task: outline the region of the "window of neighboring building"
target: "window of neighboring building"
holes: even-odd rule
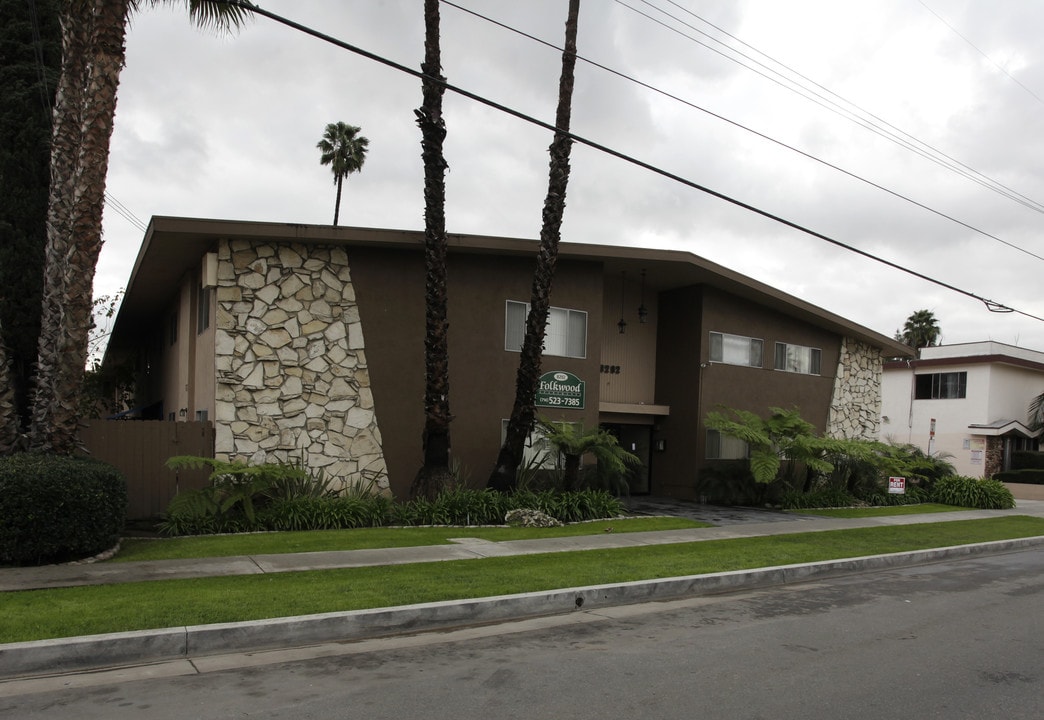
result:
[[[774,366],[776,370],[780,370],[805,374],[817,375],[821,374],[821,349],[777,342],[775,346],[775,361]]]
[[[204,421],[204,422],[208,420],[208,410],[205,409],[201,410],[197,410],[195,414],[197,421]]]
[[[197,311],[197,333],[200,334],[209,328],[210,316],[211,292],[210,288],[200,286],[198,294]]]
[[[966,397],[967,383],[967,372],[951,372],[947,373],[920,374],[915,376],[915,399],[957,399]]]
[[[545,332],[543,355],[579,358],[586,358],[587,311],[550,307]],[[509,351],[520,351],[525,337],[526,322],[530,307],[528,303],[508,300],[506,304],[505,317],[505,349]]]
[[[707,429],[706,459],[745,459],[749,455],[747,443],[737,438],[723,434],[716,430]]]
[[[714,332],[710,332],[709,360],[713,362],[754,367],[763,367],[763,340],[743,336]]]
[[[168,325],[169,345],[173,346],[176,344],[178,337],[178,316],[176,312],[171,314]]]

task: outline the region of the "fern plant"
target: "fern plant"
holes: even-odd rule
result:
[[[628,467],[640,467],[641,459],[620,446],[616,437],[603,428],[584,429],[583,425],[538,419],[539,426],[545,438],[563,456],[562,471],[563,489],[567,492],[579,489],[582,458],[588,454],[595,458],[597,465],[597,476],[604,481],[615,485],[624,480]]]

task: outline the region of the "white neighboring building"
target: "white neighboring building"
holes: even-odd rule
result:
[[[885,362],[881,388],[882,406],[881,440],[912,444],[932,453],[946,453],[959,474],[982,478],[1010,468],[1011,453],[1016,450],[1037,450],[1040,433],[1027,427],[1028,408],[1033,398],[1044,392],[1044,353],[988,341],[922,348],[920,359]],[[930,435],[934,424],[934,439]]]

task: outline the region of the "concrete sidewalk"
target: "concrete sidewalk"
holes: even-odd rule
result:
[[[983,553],[1016,550],[1044,544],[1044,537],[818,563],[530,593],[517,595],[227,624],[176,628],[0,645],[0,678],[50,674],[209,655],[336,642],[455,627],[609,606],[762,586],[853,572],[887,568]],[[0,592],[184,578],[373,566],[656,545],[796,533],[1023,515],[1044,517],[1044,501],[1020,500],[1016,509],[997,511],[970,511],[849,519],[767,513],[762,523],[756,510],[732,524],[720,527],[643,533],[606,533],[581,537],[495,542],[463,537],[450,545],[165,561],[84,563],[28,568],[0,568]]]
[[[130,582],[273,573],[429,562],[657,545],[843,529],[976,519],[1009,515],[1029,515],[1044,518],[1044,501],[1019,500],[1017,508],[1010,510],[971,510],[954,512],[844,519],[751,510],[744,510],[743,521],[720,527],[637,533],[604,533],[585,536],[496,542],[473,538],[461,538],[448,545],[261,555],[179,560],[159,560],[135,562],[86,562],[36,567],[0,569],[0,592]],[[700,514],[714,514],[700,506],[684,512],[685,505],[675,504],[676,514],[699,519]],[[759,515],[767,519],[758,523]]]

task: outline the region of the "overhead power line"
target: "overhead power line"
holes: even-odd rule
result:
[[[1039,103],[1044,104],[1044,100],[1028,87],[1012,75],[1001,65],[979,48],[924,2],[920,0],[920,4],[941,23],[982,56]]]
[[[1011,312],[1044,322],[1044,318],[1013,308],[884,259],[710,188],[573,133],[559,129],[553,125],[449,83],[444,78],[431,76],[385,57],[338,39],[277,14],[241,0],[229,0],[229,4],[237,5],[254,13],[290,28],[417,78],[436,83],[451,92],[552,132],[564,133],[570,140],[654,173],[732,204],[736,206],[854,253],[928,282],[981,302],[992,312]]]
[[[647,0],[638,0],[674,21],[722,46],[742,58],[764,69],[765,73],[748,65],[727,54],[636,8],[623,0],[615,0],[616,3],[657,24],[751,71],[892,142],[977,184],[1036,212],[1044,213],[1044,204],[1030,198],[969,166],[844,98],[786,65],[730,34],[672,0],[666,1],[757,53],[813,87],[807,87],[756,59],[733,48]],[[838,103],[825,95],[837,98]]]
[[[691,101],[666,91],[660,88],[578,54],[577,58],[585,63],[719,120],[829,168],[961,226],[976,233],[1044,262],[1044,257],[954,217],[843,168],[705,108]],[[441,0],[442,3],[562,53],[564,49],[559,46],[448,0]]]
[[[142,232],[145,232],[147,228],[146,224],[139,219],[131,210],[124,205],[108,191],[106,189],[105,194],[106,206],[111,209],[129,222],[137,229]]]

